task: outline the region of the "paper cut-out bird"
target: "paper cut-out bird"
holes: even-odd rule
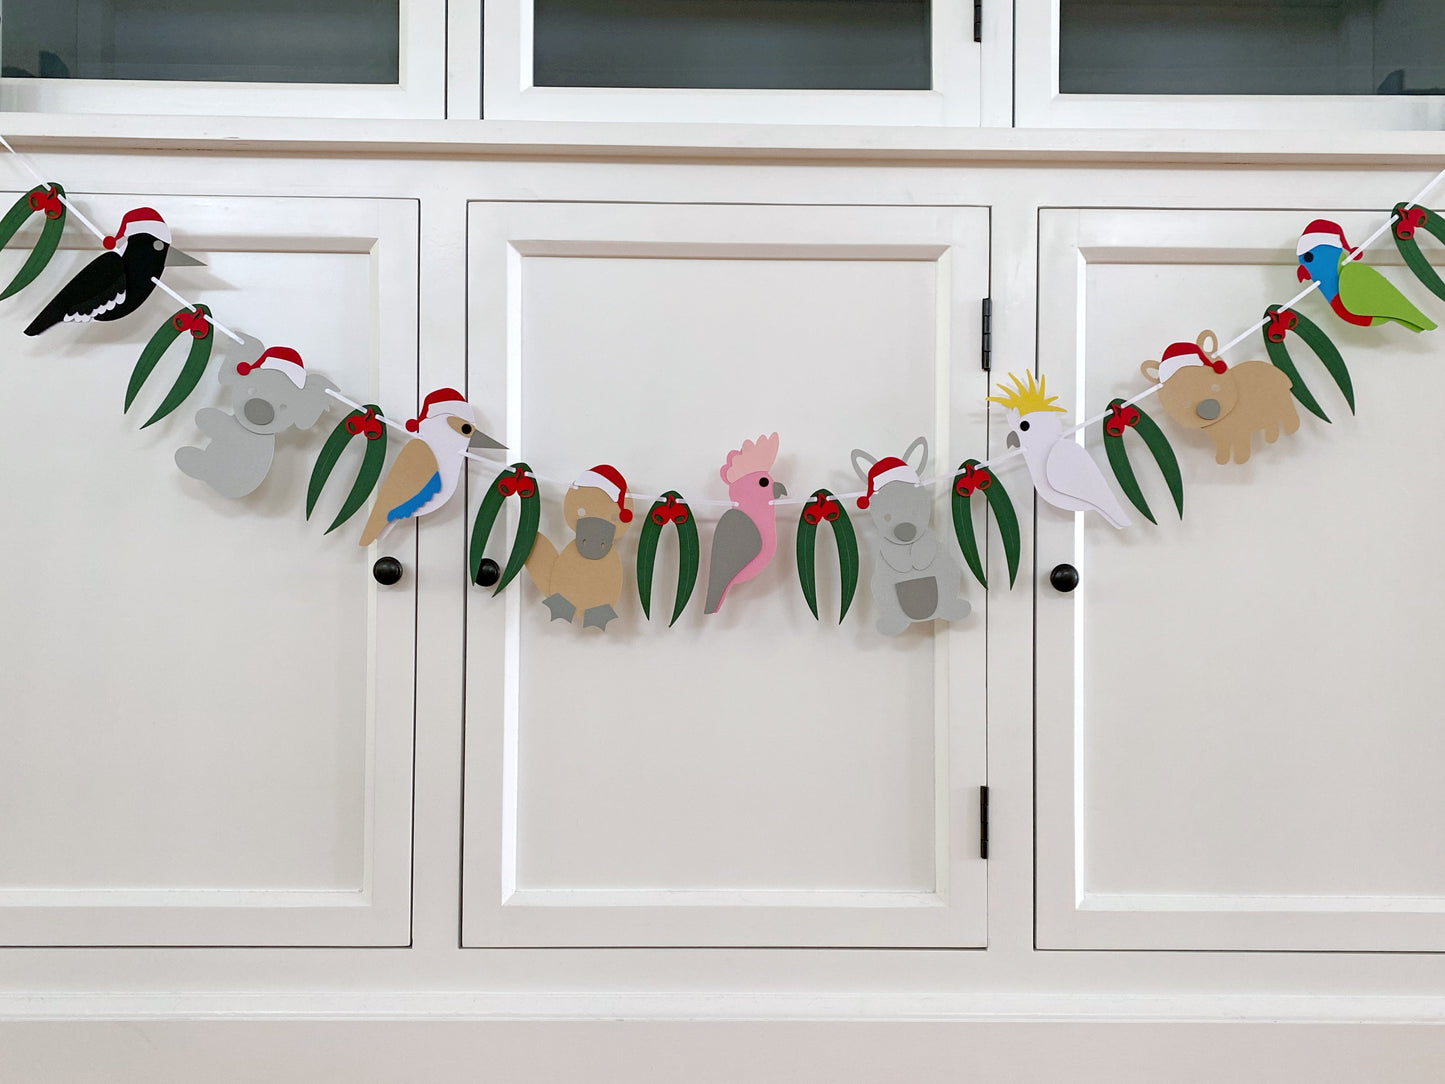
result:
[[[132,313],[148,299],[156,286],[151,279],[160,277],[170,256],[173,264],[199,265],[199,261],[177,250],[172,253],[170,229],[156,210],[143,207],[130,210],[123,217],[116,235],[105,239],[106,251],[81,269],[42,310],[24,331],[27,336],[35,336],[62,322],[114,321]]]
[[[1062,422],[1056,415],[1065,409],[1054,404],[1056,396],[1046,396],[1042,376],[1036,385],[1030,372],[1026,384],[1010,373],[1014,388],[998,385],[1003,395],[987,399],[1005,406],[1010,431],[1006,441],[1007,446],[1021,448],[1035,488],[1041,498],[1056,507],[1070,511],[1096,511],[1115,528],[1128,527],[1130,520],[1121,503],[1108,485],[1101,470],[1081,445],[1064,438]]]
[[[406,442],[380,486],[375,502],[358,544],[364,547],[383,536],[396,524],[436,510],[444,505],[456,490],[464,464],[464,452],[470,449],[498,449],[506,447],[476,428],[473,410],[460,393],[451,388],[442,388],[427,395],[419,417],[407,421],[406,428],[421,438]]]
[[[1310,222],[1297,243],[1298,277],[1301,282],[1312,280],[1319,282],[1320,291],[1339,318],[1359,326],[1368,326],[1387,321],[1396,322],[1414,332],[1433,330],[1438,326],[1424,314],[1380,272],[1356,259],[1349,258],[1355,250],[1347,244],[1342,227],[1332,221],[1320,219]]]
[[[770,501],[786,495],[787,489],[770,474],[778,449],[778,433],[760,437],[756,441],[744,440],[741,448],[730,453],[719,473],[735,506],[727,510],[720,519],[712,539],[705,613],[712,614],[718,611],[729,589],[758,575],[771,559],[776,547],[775,511]]]

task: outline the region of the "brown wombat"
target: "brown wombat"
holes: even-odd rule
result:
[[[1140,369],[1149,380],[1161,383],[1159,398],[1167,414],[1181,426],[1206,432],[1215,440],[1217,463],[1244,463],[1250,458],[1252,433],[1262,430],[1267,444],[1277,440],[1281,432],[1292,435],[1301,423],[1291,395],[1291,380],[1284,372],[1264,361],[1248,361],[1226,368],[1201,348],[1215,337],[1208,330],[1200,335],[1197,346],[1180,343],[1170,347],[1161,362],[1146,361]]]

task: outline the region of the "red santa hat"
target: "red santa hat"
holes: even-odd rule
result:
[[[433,416],[452,416],[461,418],[469,422],[474,422],[474,414],[462,394],[454,389],[448,388],[440,388],[425,397],[422,409],[417,418],[408,420],[405,424],[407,431],[417,432],[421,422]]]
[[[873,464],[869,470],[867,480],[867,494],[857,499],[858,509],[867,509],[876,490],[892,482],[901,481],[916,485],[920,483],[919,477],[914,469],[908,465],[906,461],[897,457],[884,457]]]
[[[1343,228],[1331,220],[1318,219],[1311,222],[1302,233],[1297,244],[1297,257],[1321,245],[1337,246],[1347,253],[1354,251],[1346,242]]]
[[[630,510],[625,507],[627,485],[623,476],[615,467],[603,464],[595,466],[579,475],[574,484],[574,488],[590,487],[602,490],[618,505],[620,522],[629,523],[633,518]]]
[[[137,232],[143,232],[153,236],[169,245],[171,241],[171,235],[168,227],[158,212],[148,207],[139,207],[126,212],[115,235],[104,237],[103,244],[107,250],[115,250],[119,241],[124,238],[129,227],[135,227]]]
[[[266,369],[280,372],[287,376],[298,388],[304,387],[305,381],[304,365],[301,357],[295,349],[288,347],[272,347],[266,349],[254,363],[239,363],[236,368],[237,373],[244,376],[257,369]]]
[[[1165,351],[1157,369],[1158,382],[1162,384],[1182,369],[1190,366],[1199,365],[1207,366],[1217,373],[1224,373],[1227,368],[1226,363],[1218,359],[1210,358],[1198,344],[1182,342],[1170,345]]]

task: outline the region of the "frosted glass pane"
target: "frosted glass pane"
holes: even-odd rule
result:
[[[1445,4],[1438,0],[1129,0],[1060,0],[1060,88],[1063,93],[1308,95],[1445,94]]]
[[[4,0],[0,42],[5,77],[94,79],[397,84],[399,68],[400,0]]]
[[[931,69],[928,0],[535,0],[534,83],[539,86],[788,89],[930,89]]]

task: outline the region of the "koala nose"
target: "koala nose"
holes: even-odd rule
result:
[[[907,543],[913,541],[917,533],[917,529],[914,524],[905,522],[897,525],[894,529],[894,535],[900,542]]]
[[[1196,414],[1202,419],[1208,421],[1216,420],[1220,415],[1220,405],[1217,399],[1210,398],[1200,401],[1196,408]]]
[[[254,398],[247,401],[243,407],[243,412],[247,420],[256,425],[263,426],[271,424],[275,417],[275,409],[271,403],[263,399]]]

